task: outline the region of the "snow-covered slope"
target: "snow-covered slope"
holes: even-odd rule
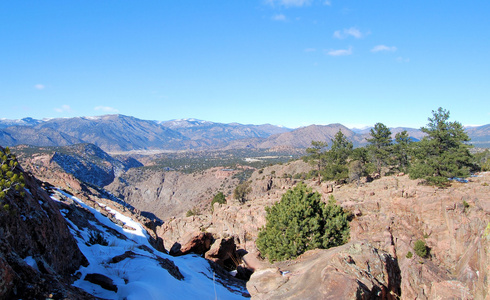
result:
[[[87,205],[83,201],[58,189],[52,198],[57,201],[72,204],[64,206],[61,211],[68,223],[71,231],[78,243],[79,247],[90,263],[87,267],[82,267],[75,275],[79,277],[73,284],[95,296],[110,299],[143,299],[147,300],[156,299],[245,299],[248,293],[243,287],[231,285],[229,281],[223,286],[225,279],[217,277],[206,260],[196,255],[189,255],[178,257],[173,257],[155,250],[148,242],[148,234],[142,226],[128,217],[101,204],[99,208],[95,209]],[[100,274],[112,280],[112,288],[104,288],[87,280],[87,274]],[[111,212],[125,226],[119,226],[99,212],[104,209]],[[99,232],[108,245],[90,243],[90,238],[96,236]]]

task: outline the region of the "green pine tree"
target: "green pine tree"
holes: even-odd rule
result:
[[[395,143],[393,146],[393,161],[396,167],[399,171],[406,172],[409,166],[409,155],[410,149],[412,142],[406,130],[397,133],[395,137]]]
[[[345,135],[339,130],[332,141],[332,146],[330,150],[326,153],[327,158],[327,162],[324,174],[325,179],[330,180],[334,180],[338,182],[342,182],[349,178],[349,169],[347,165],[347,161],[353,150],[353,146],[352,142],[348,141]]]
[[[390,129],[381,123],[376,123],[374,127],[370,130],[370,134],[371,138],[365,140],[369,142],[368,149],[373,159],[377,173],[381,174],[382,167],[389,162],[390,152],[390,148],[392,144],[391,137],[391,133]]]
[[[222,192],[218,192],[213,198],[211,202],[211,210],[213,213],[214,209],[214,203],[224,204],[226,203],[226,199],[223,193]]]
[[[335,201],[332,197],[327,205],[321,201],[321,195],[300,183],[295,187],[287,191],[282,197],[281,201],[270,207],[266,207],[266,226],[260,230],[256,244],[261,253],[271,261],[282,260],[294,258],[309,250],[317,248],[327,248],[340,245],[347,242],[349,235],[349,224],[347,219],[347,215],[340,206],[336,205]]]
[[[316,166],[317,170],[318,182],[319,184],[321,181],[321,175],[325,166],[326,162],[326,154],[328,145],[326,142],[316,141],[311,141],[311,147],[306,149],[307,155],[302,159],[306,162],[308,162],[312,165]]]
[[[25,181],[23,176],[17,168],[18,164],[15,155],[11,153],[9,148],[7,147],[3,150],[0,146],[0,200],[6,197],[8,193],[12,192],[21,196],[24,196],[24,191]]]
[[[476,166],[472,165],[474,160],[469,151],[470,146],[464,143],[470,140],[462,125],[458,122],[449,122],[450,112],[441,108],[436,111],[432,111],[433,117],[428,118],[429,122],[426,127],[420,129],[427,134],[417,145],[414,152],[415,162],[410,169],[410,178],[414,179],[419,178],[425,179],[428,183],[438,185],[446,185],[450,177],[466,177],[470,175],[470,170]]]

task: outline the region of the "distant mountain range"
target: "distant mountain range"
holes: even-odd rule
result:
[[[82,117],[39,120],[28,118],[17,120],[0,119],[0,145],[7,146],[14,146],[24,144],[38,146],[64,146],[82,143],[93,143],[108,152],[122,152],[134,150],[186,150],[193,149],[200,150],[223,149],[258,148],[275,148],[279,147],[304,148],[310,146],[312,139],[329,142],[340,129],[357,147],[367,144],[365,138],[369,136],[370,128],[354,131],[340,124],[320,125],[312,125],[296,129],[292,129],[268,124],[260,125],[246,125],[235,123],[226,124],[192,119],[186,119],[167,121],[158,121],[144,120],[129,116],[121,115],[105,115],[97,117]],[[481,147],[490,147],[490,124],[482,126],[468,128],[467,132],[475,145]],[[397,127],[391,129],[393,135],[406,129],[413,140],[420,140],[424,134],[418,129]]]

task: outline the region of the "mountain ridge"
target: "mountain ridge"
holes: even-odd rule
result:
[[[370,127],[361,130],[348,128],[341,124],[337,123],[326,125],[311,125],[294,129],[268,124],[257,125],[249,124],[245,125],[237,123],[219,123],[191,118],[166,121],[158,121],[146,120],[120,114],[113,114],[91,117],[60,118],[39,120],[28,118],[17,120],[0,119],[0,144],[7,146],[14,146],[24,144],[39,146],[66,146],[81,143],[93,143],[105,151],[110,152],[125,152],[135,150],[167,150],[171,151],[190,150],[203,150],[286,147],[297,148],[306,148],[310,146],[312,140],[320,140],[330,143],[335,134],[340,130],[356,146],[362,146],[366,144],[366,137],[369,137]],[[490,147],[490,124],[477,127],[470,127],[466,129],[475,146],[482,147]],[[418,129],[403,127],[391,128],[393,140],[396,134],[406,129],[413,140],[420,140],[425,134]]]

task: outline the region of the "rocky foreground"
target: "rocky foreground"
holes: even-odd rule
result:
[[[186,206],[169,218],[162,218],[163,224],[159,225],[146,218],[140,216],[140,220],[152,236],[153,245],[163,250],[163,246],[176,256],[192,252],[198,253],[229,268],[231,261],[238,266],[239,276],[246,278],[254,271],[246,286],[253,299],[338,299],[342,298],[423,299],[486,299],[490,297],[489,275],[490,217],[490,173],[482,173],[470,178],[468,183],[452,182],[450,187],[443,189],[424,185],[419,181],[411,180],[406,176],[388,176],[369,182],[363,182],[337,186],[332,183],[306,183],[321,194],[325,202],[332,194],[337,202],[352,214],[350,243],[333,249],[309,251],[296,260],[271,264],[261,258],[255,243],[260,228],[265,225],[265,207],[279,201],[282,195],[299,181],[284,175],[306,172],[311,168],[300,160],[284,165],[276,165],[254,172],[251,178],[251,190],[244,204],[230,198],[226,205],[215,204],[213,212],[204,209],[211,200],[214,191],[208,192],[207,201],[199,194],[195,205],[202,207],[201,214],[185,217]],[[45,168],[43,179],[72,192],[81,198],[109,204],[114,203],[107,196],[80,182],[71,175],[57,172],[51,173]],[[209,175],[215,187],[222,184],[215,171],[210,170],[194,178],[195,183],[204,186]],[[414,248],[417,240],[424,241],[428,247],[428,257],[419,257]],[[113,208],[130,213],[131,209],[121,205],[112,204]],[[191,194],[186,201],[190,203],[193,199]],[[146,199],[158,199],[153,194]],[[140,210],[138,202],[131,204]],[[41,168],[30,168],[35,172]],[[169,192],[160,190],[161,194]]]
[[[450,187],[443,189],[424,185],[405,176],[389,176],[366,183],[337,186],[326,183],[318,186],[313,181],[309,185],[321,193],[325,201],[332,194],[339,204],[352,213],[350,242],[343,246],[325,250],[316,250],[308,252],[296,260],[271,264],[261,259],[254,242],[261,227],[265,225],[265,206],[275,203],[287,189],[296,184],[295,180],[281,178],[283,174],[300,167],[301,161],[287,165],[270,167],[252,176],[252,191],[248,202],[241,204],[229,200],[225,205],[215,204],[214,214],[172,219],[157,229],[157,234],[169,245],[189,241],[189,232],[211,231],[215,238],[233,237],[240,248],[248,252],[243,258],[244,265],[255,271],[247,285],[253,299],[338,299],[342,298],[423,299],[484,299],[489,297],[489,292],[490,206],[490,173],[483,173],[469,179],[468,183],[453,182]],[[425,241],[430,254],[425,258],[417,256],[414,247],[417,240]]]

